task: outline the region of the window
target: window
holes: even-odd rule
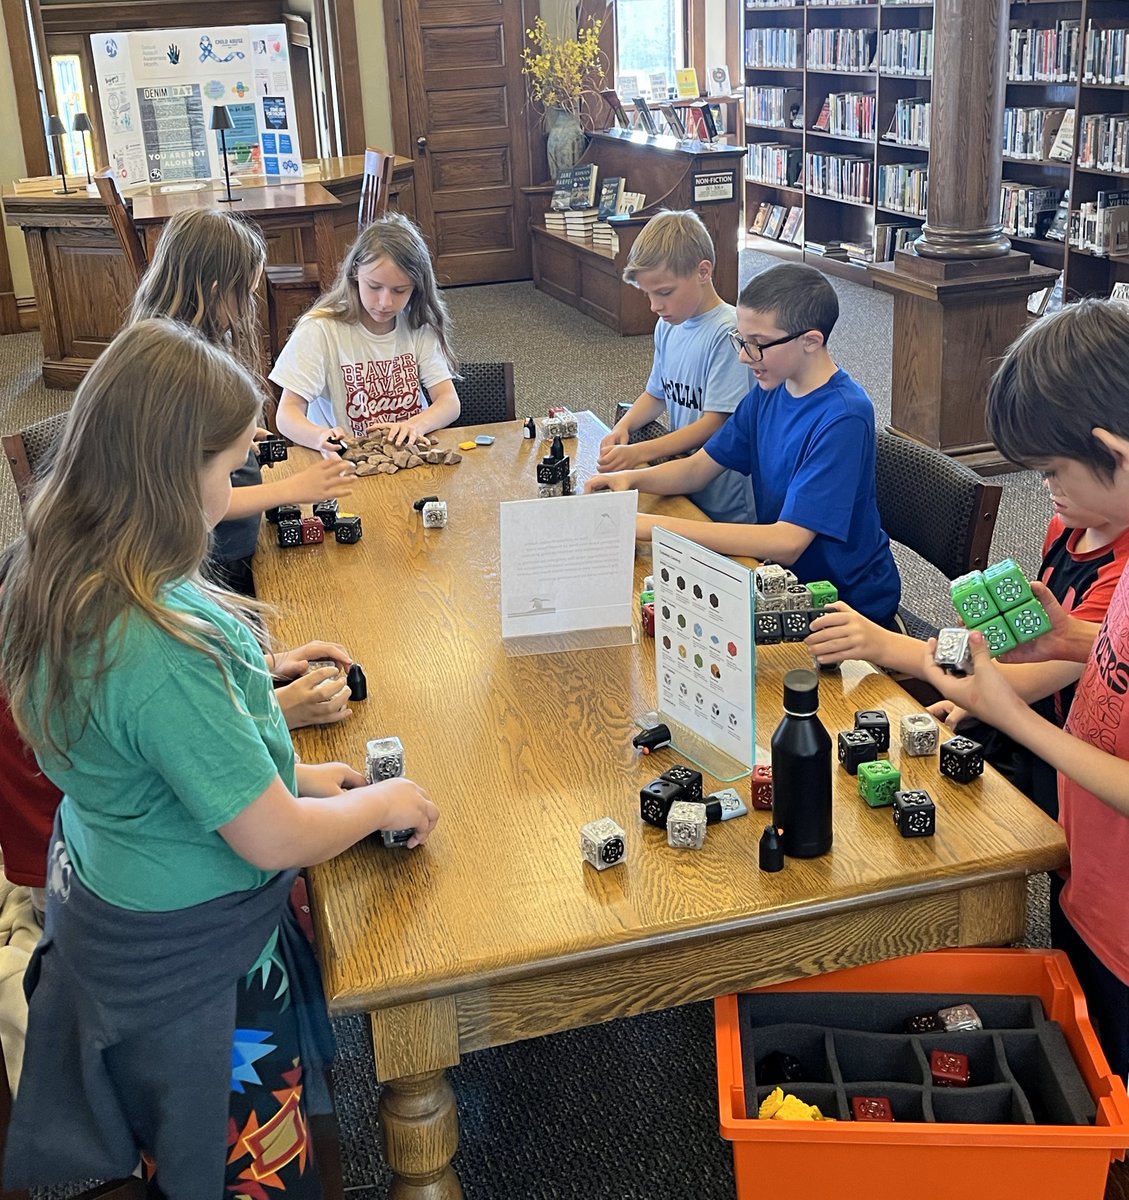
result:
[[[639,90],[656,99],[654,86],[649,86],[651,79],[660,73],[665,76],[668,86],[675,85],[675,70],[686,65],[686,28],[684,0],[616,0],[617,56],[617,77],[632,75],[636,77]]]
[[[65,169],[68,175],[80,176],[84,174],[82,135],[71,131],[76,113],[86,111],[86,92],[82,75],[82,65],[78,54],[51,54],[50,60],[53,85],[59,116],[68,132],[61,139]]]

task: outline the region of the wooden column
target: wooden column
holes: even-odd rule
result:
[[[895,294],[891,428],[961,458],[978,469],[990,471],[1007,465],[986,437],[983,400],[995,363],[1026,323],[1026,297],[1054,280],[1055,271],[1032,266],[1030,256],[1012,250],[999,221],[1002,168],[1002,130],[1007,58],[1009,0],[936,0],[934,11],[934,54],[927,219],[912,248],[896,252],[895,261],[871,266],[873,283]]]

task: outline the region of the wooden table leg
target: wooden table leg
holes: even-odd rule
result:
[[[390,1200],[463,1200],[464,1192],[450,1161],[458,1147],[458,1119],[454,1094],[444,1070],[385,1082],[379,1105],[382,1141],[386,1160],[395,1177],[390,1192]]]
[[[335,281],[339,264],[339,257],[332,211],[319,211],[314,214],[314,226],[315,249],[320,284],[323,290],[328,290]]]

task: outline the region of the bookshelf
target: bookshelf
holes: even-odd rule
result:
[[[900,241],[913,238],[923,222],[928,160],[929,44],[933,3],[858,2],[854,3],[769,3],[747,0],[744,8],[746,108],[746,227],[752,226],[763,204],[803,208],[802,244],[789,245],[748,232],[749,246],[779,257],[808,261],[831,273],[870,283],[861,253],[846,261],[821,256],[814,247],[835,242],[873,248],[875,262],[891,258]],[[1081,208],[1098,205],[1099,195],[1129,188],[1129,0],[1012,0],[1002,174],[1010,202],[1004,226],[1016,249],[1030,254],[1037,264],[1063,272],[1066,297],[1108,294],[1115,283],[1129,281],[1129,256],[1112,256],[1078,244]],[[1054,219],[1051,198],[1068,191],[1076,244],[1072,244],[1070,223],[1061,241],[1046,236]],[[773,109],[771,88],[801,104],[802,128],[780,117],[780,102]],[[1052,154],[1055,130],[1064,118],[1074,124],[1074,142]],[[836,106],[847,109],[848,123],[834,120]],[[819,118],[826,98],[835,96],[823,121]],[[869,61],[861,51],[863,46],[874,47]],[[776,173],[765,173],[765,163],[776,164]]]

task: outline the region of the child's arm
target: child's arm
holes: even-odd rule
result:
[[[405,421],[382,425],[387,437],[397,445],[411,445],[433,431],[447,427],[458,418],[461,407],[454,380],[448,379],[427,387],[431,402],[421,412]],[[380,426],[379,422],[373,426]]]
[[[713,434],[723,425],[730,415],[726,412],[705,412],[697,421],[680,429],[674,430],[660,437],[630,445],[618,445],[602,451],[597,461],[597,469],[602,472],[629,469],[660,459],[689,454],[702,448]]]
[[[295,443],[318,451],[327,456],[331,454],[338,458],[338,448],[330,439],[340,439],[346,436],[345,431],[337,426],[327,428],[308,420],[307,413],[310,400],[284,387],[279,403],[276,420],[280,432]]]
[[[232,520],[261,513],[283,504],[303,504],[343,498],[352,494],[349,484],[355,476],[355,466],[335,453],[330,457],[324,457],[308,467],[285,478],[272,479],[260,484],[233,488],[231,501],[224,519]]]
[[[840,601],[826,607],[820,617],[812,622],[812,631],[804,644],[820,664],[833,664],[849,659],[858,659],[874,663],[894,672],[913,675],[919,668],[922,644],[918,639],[883,628],[854,610],[844,602]]]
[[[326,667],[300,676],[284,686],[276,688],[275,695],[283,714],[288,729],[292,730],[309,726],[333,724],[346,719],[352,715],[348,705],[350,689],[338,667]]]
[[[949,699],[1020,743],[1121,814],[1129,816],[1129,774],[1125,761],[1077,738],[1037,715],[1012,688],[1000,667],[992,661],[982,635],[975,633],[971,637],[974,672],[962,678],[947,674],[934,664],[935,638],[925,644],[918,674]]]
[[[438,819],[438,809],[423,788],[405,777],[365,785],[363,776],[343,764],[323,764],[314,768],[298,766],[300,796],[294,796],[277,775],[267,789],[237,816],[219,828],[219,832],[235,852],[261,870],[279,870],[310,865],[334,857],[365,836],[377,830],[415,829],[408,847],[425,843]]]
[[[663,415],[666,409],[665,401],[645,390],[616,423],[601,441],[597,469],[602,472],[620,470],[640,465],[643,460],[628,461],[632,456],[625,458],[614,451],[628,449],[630,435]]]

